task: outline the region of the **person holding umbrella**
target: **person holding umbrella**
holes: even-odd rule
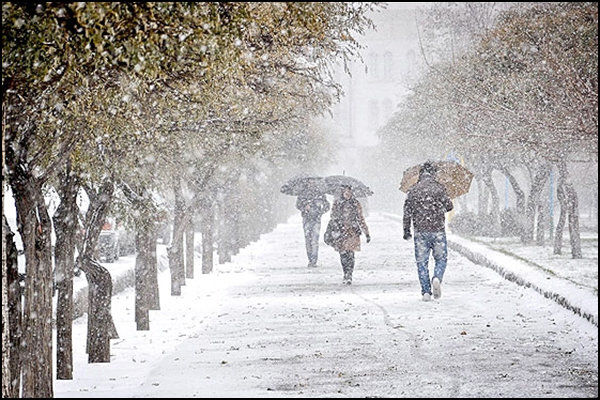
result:
[[[330,209],[330,205],[325,196],[326,188],[321,177],[300,174],[290,179],[281,187],[280,191],[285,194],[290,195],[297,196],[296,207],[301,213],[303,220],[303,228],[304,232],[306,249],[309,262],[307,267],[311,268],[316,267],[318,256],[318,246],[321,222],[321,216]]]
[[[403,220],[404,234],[403,238],[408,241],[411,237],[411,221],[414,228],[414,249],[422,295],[424,301],[430,301],[433,293],[433,298],[439,298],[441,294],[441,285],[447,262],[447,244],[445,230],[445,213],[453,210],[453,204],[448,195],[446,187],[436,180],[436,167],[432,162],[427,162],[422,165],[419,173],[418,182],[410,187],[404,206],[404,213]],[[430,280],[428,265],[430,252],[432,252],[435,262],[434,277]]]
[[[352,284],[352,276],[354,268],[354,251],[360,251],[360,238],[361,232],[365,232],[367,244],[370,242],[370,234],[365,220],[360,202],[356,198],[350,185],[341,185],[341,196],[335,199],[332,207],[331,218],[325,234],[325,242],[334,247],[335,250],[339,252],[343,271],[343,284],[348,285]]]
[[[329,211],[331,205],[327,200],[325,195],[317,190],[306,190],[297,196],[296,207],[301,213],[303,220],[303,225],[305,240],[306,250],[308,258],[308,268],[312,268],[317,267],[319,239],[322,215]]]

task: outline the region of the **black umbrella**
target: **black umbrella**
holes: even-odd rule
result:
[[[280,189],[281,193],[296,196],[302,195],[309,196],[318,196],[325,193],[325,188],[323,182],[323,178],[315,176],[299,175],[287,181]]]
[[[342,186],[350,186],[353,192],[356,197],[366,197],[372,195],[373,193],[370,188],[363,183],[357,179],[349,176],[341,175],[334,175],[323,178],[326,193],[339,196],[341,194],[341,190]]]

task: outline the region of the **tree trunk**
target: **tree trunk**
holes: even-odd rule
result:
[[[77,220],[79,211],[76,200],[79,187],[71,173],[70,161],[68,161],[65,172],[59,175],[60,183],[57,190],[62,200],[53,217],[56,238],[55,249],[55,277],[58,294],[56,314],[57,346],[56,350],[57,362],[57,379],[68,380],[73,379],[72,336],[73,306],[73,276],[75,261],[75,236],[78,225]]]
[[[156,240],[157,236],[155,223],[152,221],[146,221],[138,224],[136,232],[136,247],[137,251],[135,269],[135,317],[137,330],[149,330],[149,310],[156,310],[160,309],[158,290],[156,247]]]
[[[226,239],[219,238],[218,245],[218,260],[219,264],[222,264],[231,261],[232,253],[231,249],[229,247],[229,243],[227,243]],[[204,251],[203,249],[203,253],[204,255]]]
[[[244,236],[242,231],[240,227],[240,221],[236,220],[231,220],[230,222],[231,226],[230,230],[231,236],[230,235],[232,255],[238,255],[240,248],[244,247],[247,243],[247,239]]]
[[[483,176],[483,180],[491,196],[492,200],[491,208],[490,213],[490,217],[492,220],[492,233],[495,237],[500,232],[499,219],[499,211],[500,199],[496,188],[494,184],[492,178],[490,171]]]
[[[515,194],[516,198],[516,208],[517,212],[522,218],[518,221],[515,222],[519,224],[518,231],[522,242],[526,242],[525,232],[526,230],[524,225],[522,222],[526,217],[526,201],[525,194],[521,188],[517,180],[507,167],[503,167],[502,171],[508,179]]]
[[[561,254],[562,248],[562,237],[565,221],[568,217],[570,239],[572,258],[579,259],[583,257],[582,255],[579,222],[578,199],[577,194],[572,184],[569,180],[568,170],[565,160],[558,165],[559,174],[557,191],[557,195],[560,205],[560,213],[558,225],[556,229],[554,247],[554,254]]]
[[[210,206],[204,208],[204,214],[202,217],[202,273],[205,274],[211,273],[213,269],[213,248],[214,238],[213,240],[214,232],[214,207]]]
[[[225,205],[223,201],[221,201],[218,208],[218,217],[215,222],[216,228],[216,239],[218,251],[218,260],[219,264],[222,264],[231,261],[231,254],[229,234],[229,223],[227,217],[227,211]],[[204,255],[204,249],[203,252]]]
[[[101,362],[110,362],[110,340],[118,337],[111,314],[112,282],[110,274],[95,258],[98,239],[113,197],[114,189],[112,178],[108,178],[96,193],[86,188],[90,202],[86,213],[85,228],[82,253],[78,256],[77,265],[86,275],[88,283],[88,333],[87,342],[88,362],[92,363]]]
[[[41,187],[35,178],[24,173],[12,177],[11,182],[17,210],[18,225],[25,252],[26,270],[22,326],[21,356],[22,374],[22,397],[53,397],[52,348],[52,299],[53,285],[52,278],[51,223],[45,203]]]
[[[185,228],[185,205],[183,199],[182,188],[178,179],[173,186],[175,196],[173,234],[171,245],[168,249],[169,266],[171,274],[171,295],[181,295],[181,288],[185,283],[183,244]]]
[[[81,259],[80,269],[85,272],[88,283],[88,335],[87,339],[88,363],[99,363],[110,362],[110,339],[118,338],[110,310],[111,310],[112,288],[112,282],[110,274],[100,263],[93,258]]]
[[[3,397],[19,397],[21,369],[20,358],[20,344],[22,332],[22,309],[21,298],[22,294],[18,270],[17,258],[18,256],[16,247],[13,238],[14,236],[3,213],[3,259],[5,270],[3,277],[3,296],[6,296],[3,306],[3,318],[6,317],[3,323],[3,334],[6,329],[6,337],[3,337],[3,379],[5,374],[10,378],[6,383],[7,387],[3,389]]]
[[[536,245],[541,246],[545,245],[545,233],[547,228],[548,216],[548,211],[547,213],[548,208],[545,204],[545,202],[543,202],[537,206],[538,211],[537,214],[538,215],[537,219],[536,240]]]
[[[554,239],[554,254],[562,254],[562,248],[563,232],[566,221],[567,211],[568,210],[567,203],[567,199],[564,186],[565,186],[563,180],[561,176],[559,176],[559,180],[557,186],[557,198],[560,206],[560,210],[558,222],[555,230]]]
[[[18,397],[18,392],[15,396],[11,389],[12,380],[12,370],[10,367],[11,354],[10,341],[10,321],[8,307],[9,297],[8,288],[9,286],[8,279],[7,258],[8,246],[5,235],[8,231],[8,225],[4,213],[5,185],[7,178],[5,175],[5,140],[6,110],[4,101],[2,107],[3,112],[2,119],[2,217],[3,221],[2,248],[2,398],[12,397]]]
[[[146,224],[140,224],[136,233],[136,247],[135,278],[135,318],[137,330],[149,330],[149,307],[150,289],[149,285],[150,275],[150,254],[151,250],[149,247],[149,230]]]
[[[160,310],[158,281],[157,250],[156,244],[158,233],[158,229],[157,224],[154,218],[158,212],[150,193],[144,186],[132,185],[128,184],[124,181],[120,181],[121,189],[131,204],[134,209],[138,210],[140,216],[136,222],[136,259],[135,274],[136,296],[136,322],[139,320],[138,315],[142,318],[148,314],[147,310]],[[143,329],[144,322],[142,326],[138,326],[138,330]]]
[[[532,184],[527,203],[527,209],[526,228],[524,237],[525,239],[525,243],[531,243],[534,238],[534,233],[536,210],[539,200],[540,195],[550,174],[550,169],[548,164],[543,163],[538,169],[535,174]]]
[[[526,203],[525,195],[519,184],[517,180],[511,172],[506,167],[501,170],[508,179],[515,194],[516,198],[516,208],[520,213],[525,211],[525,207]]]
[[[3,137],[10,145],[4,149],[3,158],[5,165],[3,169],[3,185],[6,173],[15,201],[17,216],[17,227],[22,241],[25,254],[25,287],[23,299],[22,334],[20,353],[19,357],[22,369],[21,396],[26,397],[53,397],[52,348],[52,271],[51,224],[42,190],[44,175],[38,176],[31,170],[31,156],[29,152],[30,140],[35,137],[35,125],[31,120],[19,121],[6,119],[5,107],[3,107]],[[6,130],[7,122],[13,127],[21,125],[23,130],[18,141],[13,130]]]
[[[223,209],[221,218],[223,237],[219,239],[219,243],[223,245],[223,262],[230,262],[233,255],[237,254],[242,246],[244,240],[243,233],[240,228],[243,220],[247,217],[244,213],[249,213],[249,210],[242,210],[243,206],[243,202],[236,190],[233,190],[226,194],[223,200]],[[237,190],[241,190],[239,183],[232,183]],[[219,248],[219,256],[221,256],[221,248]]]
[[[6,228],[8,227],[4,213],[4,201],[3,203],[3,212],[2,216],[3,220],[2,249],[2,398],[17,397],[11,390],[11,385],[13,373],[10,362],[13,352],[11,348],[9,327],[11,326],[9,318],[8,291],[9,284],[8,279],[7,258],[6,254],[9,250],[5,235],[7,232]],[[4,183],[2,186],[2,196],[4,200]],[[4,134],[2,145],[4,148]],[[3,172],[4,170],[4,157],[3,159]]]
[[[581,247],[580,229],[579,222],[578,197],[573,185],[570,182],[567,186],[568,206],[568,210],[569,229],[572,258],[577,259],[583,258]]]
[[[549,240],[553,243],[554,237],[554,212],[555,214],[554,200],[555,180],[553,171],[551,171],[550,178],[548,202],[548,210],[547,214],[548,218],[547,227],[548,225]]]
[[[148,301],[148,306],[150,310],[160,310],[160,301],[158,279],[157,245],[158,231],[157,226],[153,224],[149,233],[148,241],[149,241],[147,246],[149,250],[147,259],[149,271],[149,274],[147,284],[149,288],[148,293],[149,296]]]
[[[195,236],[194,228],[193,219],[191,217],[186,230],[185,239],[186,251],[185,264],[185,268],[186,278],[190,279],[194,278],[194,234]]]

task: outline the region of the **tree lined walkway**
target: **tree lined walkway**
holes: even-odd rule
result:
[[[110,216],[134,231],[137,256],[135,271],[137,330],[149,330],[148,311],[159,309],[155,252],[157,231],[168,221],[173,227],[168,266],[172,275],[171,294],[176,297],[193,273],[189,265],[184,266],[184,240],[193,242],[193,226],[201,224],[207,250],[217,241],[224,259],[278,221],[278,183],[296,171],[322,167],[326,160],[319,152],[328,140],[317,117],[326,114],[343,94],[333,68],[359,58],[359,37],[374,26],[367,14],[382,7],[373,3],[320,2],[271,3],[267,2],[59,3],[2,3],[2,180],[13,194],[26,267],[22,307],[17,292],[6,288],[18,285],[6,272],[18,269],[3,254],[3,397],[54,397],[53,376],[68,381],[73,373],[71,324],[74,306],[72,286],[74,263],[89,281],[89,363],[102,363],[110,361],[110,340],[118,336],[111,313],[111,276],[95,256],[101,232]],[[52,349],[54,285],[59,299],[56,312],[58,346]],[[52,215],[47,197],[54,191],[61,201],[56,214]],[[8,307],[23,315],[19,322],[9,314]],[[78,194],[88,198],[89,204],[80,204]],[[205,257],[202,272],[212,269]],[[3,249],[12,246],[3,236]],[[51,370],[55,358],[57,371]]]
[[[530,289],[520,287],[450,251],[441,300],[426,303],[421,301],[411,242],[402,241],[398,224],[377,214],[366,217],[374,240],[357,255],[353,286],[341,286],[342,273],[337,253],[321,243],[318,269],[307,269],[300,218],[296,216],[242,251],[229,263],[217,266],[213,274],[189,280],[180,297],[170,299],[151,319],[157,328],[147,332],[126,332],[131,321],[123,304],[132,304],[131,291],[117,297],[112,308],[122,339],[113,343],[111,364],[99,365],[75,364],[83,379],[76,375],[73,382],[56,382],[58,396],[102,395],[191,397],[196,396],[493,396],[597,396],[598,351],[597,328]],[[161,274],[161,291],[168,290],[169,278]]]

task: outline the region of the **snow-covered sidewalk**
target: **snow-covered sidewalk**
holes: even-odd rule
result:
[[[231,263],[216,266],[214,273],[188,280],[181,297],[170,297],[168,270],[160,273],[161,311],[151,311],[151,331],[135,332],[133,292],[130,288],[113,299],[113,314],[121,338],[112,342],[110,364],[87,364],[85,353],[85,318],[78,319],[75,328],[75,350],[74,381],[57,381],[55,389],[57,397],[216,397],[349,396],[420,397],[503,396],[593,397],[598,395],[598,328],[530,288],[519,286],[451,251],[440,300],[422,303],[411,242],[402,241],[399,224],[375,212],[367,218],[373,240],[357,255],[353,286],[344,288],[338,254],[321,242],[319,268],[307,269],[300,217],[294,217],[240,252]]]

